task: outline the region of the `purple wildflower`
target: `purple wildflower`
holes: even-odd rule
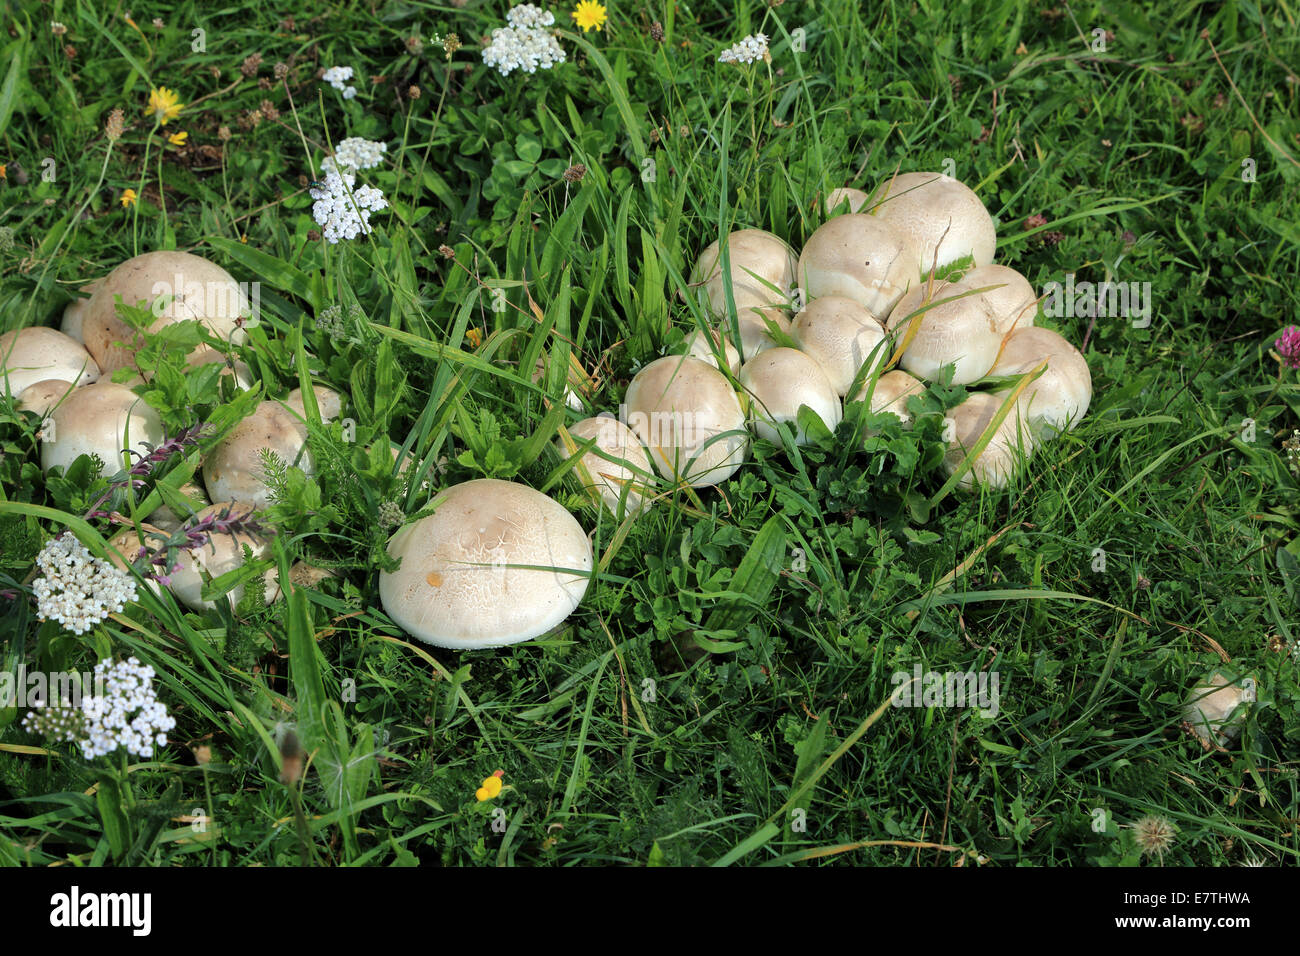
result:
[[[1293,325],[1284,329],[1279,338],[1275,341],[1274,345],[1284,365],[1293,369],[1300,369],[1300,329]]]
[[[151,475],[155,466],[166,462],[172,455],[198,444],[209,424],[198,422],[155,446],[145,444],[151,450],[146,454],[130,448],[126,451],[140,459],[125,472],[126,477],[115,477],[104,492],[90,507],[85,516],[88,520],[109,517],[99,506],[112,496],[129,486],[132,491],[138,491],[146,485],[144,478]]]

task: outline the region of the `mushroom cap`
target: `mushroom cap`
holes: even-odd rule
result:
[[[954,178],[936,172],[914,172],[899,175],[882,184],[871,196],[873,214],[892,225],[909,238],[918,253],[918,269],[927,275],[933,266],[941,269],[964,257],[972,256],[976,267],[992,263],[996,245],[996,230],[990,215],[973,190]]]
[[[191,504],[190,510],[178,515],[175,510],[166,504],[161,505],[148,515],[147,522],[169,533],[179,530],[182,524],[203,508],[211,504],[209,497],[203,487],[193,478],[181,486],[179,490]]]
[[[971,489],[978,483],[996,489],[1004,488],[1021,461],[1033,452],[1033,437],[1020,416],[1018,407],[1013,407],[984,448],[958,482],[960,488]],[[966,457],[968,452],[978,441],[1003,404],[998,398],[987,393],[977,392],[970,394],[963,402],[948,411],[945,425],[951,436],[943,463],[945,473],[951,476]]]
[[[834,387],[817,361],[803,352],[788,348],[776,348],[765,351],[748,362],[741,369],[740,382],[752,395],[750,408],[755,430],[759,436],[774,442],[781,441],[775,423],[788,421],[796,424],[796,443],[802,445],[808,440],[804,430],[797,427],[797,411],[806,404],[832,432],[842,419],[842,407]]]
[[[558,503],[525,485],[494,479],[476,479],[447,488],[430,502],[436,512],[398,530],[389,542],[388,555],[402,560],[396,572],[380,571],[380,600],[389,617],[415,638],[436,646],[466,649],[501,646],[536,638],[560,624],[577,607],[585,593],[593,563],[592,547],[578,521]]]
[[[209,495],[215,502],[230,502],[263,510],[271,501],[260,453],[263,448],[268,449],[287,465],[294,465],[309,475],[315,474],[314,460],[307,446],[307,428],[295,413],[279,402],[263,400],[252,413],[237,424],[208,454],[203,464],[203,480]]]
[[[878,378],[870,400],[870,411],[874,414],[887,411],[898,417],[904,427],[910,427],[914,417],[907,408],[907,397],[924,393],[925,389],[924,383],[906,372],[896,369],[888,372]],[[863,383],[854,400],[860,401],[865,399],[867,389],[870,381]]]
[[[1240,732],[1246,708],[1242,706],[1246,701],[1245,688],[1240,678],[1233,680],[1219,672],[1215,672],[1192,688],[1184,705],[1184,719],[1202,740],[1224,746],[1230,743]]]
[[[67,469],[81,454],[95,454],[104,462],[104,475],[113,475],[134,461],[124,461],[125,442],[129,432],[130,448],[144,454],[164,440],[164,430],[159,414],[129,388],[106,379],[73,390],[48,416],[54,427],[43,426],[41,456],[43,472],[57,466]]]
[[[187,320],[200,320],[214,336],[223,341],[240,343],[247,337],[244,329],[237,324],[238,317],[249,312],[249,304],[243,291],[230,274],[219,266],[198,256],[183,252],[159,251],[140,255],[127,260],[114,269],[95,290],[84,310],[83,331],[86,347],[106,374],[130,364],[135,351],[136,332],[117,315],[114,296],[120,296],[124,304],[135,306],[144,301],[151,306],[155,299],[165,295],[174,297],[156,316],[149,329],[152,333],[171,323]]]
[[[728,370],[734,375],[738,374],[741,361],[740,353],[731,342],[724,331],[715,328],[707,331],[698,329],[687,338],[687,354],[713,364],[721,369],[716,357],[715,348],[723,354]],[[714,344],[710,345],[710,338]]]
[[[305,561],[298,561],[291,566],[289,578],[291,585],[295,588],[311,589],[317,587],[323,580],[337,576],[332,570],[311,564]],[[264,603],[269,606],[284,597],[284,590],[280,584],[278,567],[272,566],[264,574]]]
[[[187,368],[193,370],[204,364],[222,364],[227,366],[220,372],[221,376],[232,376],[239,389],[246,390],[251,388],[253,380],[251,371],[247,364],[237,359],[232,359],[233,370],[227,363],[227,356],[215,349],[208,347],[201,347],[187,357]]]
[[[887,345],[880,345],[887,339],[882,323],[866,309],[853,300],[840,296],[823,296],[813,300],[795,317],[791,330],[801,349],[818,363],[840,397],[846,395],[855,377],[876,351],[872,369],[877,368],[889,358],[890,351]]]
[[[31,385],[48,380],[59,380],[80,386],[95,382],[100,376],[100,368],[85,348],[72,338],[55,329],[36,326],[16,330],[0,335],[0,394],[16,397]]]
[[[584,412],[587,407],[584,397],[591,393],[593,383],[575,368],[571,360],[569,365],[564,396],[566,406],[575,412]],[[543,380],[549,369],[549,353],[543,352],[538,356],[531,378],[532,383],[544,385]]]
[[[142,553],[159,544],[167,536],[163,531],[148,524],[142,524],[141,528],[144,533],[145,543],[141,543],[140,536],[134,528],[126,528],[109,540],[109,558],[112,564],[125,571]],[[147,586],[156,596],[161,593],[162,587],[158,582],[152,579],[146,579]]]
[[[1029,281],[1019,272],[1005,265],[991,264],[968,270],[962,277],[961,282],[972,288],[983,288],[996,285],[1000,286],[982,294],[992,309],[999,332],[1006,333],[1014,329],[1032,326],[1036,317],[1038,297]]]
[[[877,316],[888,315],[907,289],[916,284],[920,271],[917,266],[919,255],[911,240],[889,223],[876,216],[851,213],[832,217],[808,238],[797,264],[797,281],[808,301],[827,295],[839,295],[853,299]]]
[[[73,390],[77,387],[76,384],[57,379],[50,379],[34,383],[26,388],[17,396],[17,410],[31,412],[43,416]]]
[[[325,386],[313,384],[312,388],[320,414],[322,422],[329,423],[339,418],[342,413],[342,396],[336,391]],[[302,388],[295,388],[289,393],[284,404],[304,418],[306,417]]]
[[[625,401],[625,414],[620,414],[647,448],[656,469],[662,476],[698,487],[715,485],[729,478],[743,463],[749,442],[740,401],[728,380],[713,364],[692,356],[664,356],[641,369],[628,386]]]
[[[759,304],[768,305],[787,301],[794,282],[797,255],[788,244],[772,233],[757,229],[740,229],[727,234],[732,286],[747,286],[764,301]],[[703,284],[715,315],[726,312],[720,263],[722,243],[715,241],[703,250],[692,273],[692,285]],[[740,308],[739,295],[736,304]]]
[[[567,428],[569,434],[578,445],[595,438],[596,444],[579,459],[593,482],[585,489],[596,496],[616,517],[620,512],[620,498],[626,485],[626,505],[628,513],[639,512],[645,503],[643,491],[652,471],[651,463],[637,435],[621,421],[608,413],[585,419]],[[561,439],[557,437],[556,446],[561,456],[567,459],[571,454]]]
[[[869,201],[868,195],[861,190],[849,187],[843,187],[832,190],[827,196],[825,203],[825,210],[828,217],[836,215],[836,211],[843,203],[848,202],[847,213],[859,213]]]
[[[244,533],[214,533],[210,535],[207,543],[194,549],[183,548],[178,553],[179,568],[171,573],[169,589],[177,599],[194,611],[210,610],[216,607],[215,602],[201,599],[204,571],[213,579],[243,566],[244,562],[243,545],[248,545],[255,560],[267,557],[271,547],[270,539]],[[220,502],[201,509],[194,518],[197,522],[228,509],[235,515],[245,515],[251,511],[248,505],[231,502]],[[242,599],[245,587],[240,583],[225,595],[233,609]]]
[[[1072,430],[1086,414],[1091,402],[1092,390],[1090,371],[1086,360],[1079,351],[1058,333],[1044,327],[1028,327],[1015,330],[1007,337],[1001,354],[989,374],[997,376],[1025,374],[1047,359],[1048,365],[1041,375],[1027,386],[1019,399],[1026,409],[1030,426],[1038,437],[1050,439],[1064,430]]]
[[[66,306],[63,313],[60,326],[60,331],[72,338],[80,344],[84,345],[83,324],[88,299],[76,298]],[[103,279],[97,279],[81,287],[80,291],[90,296],[101,283]]]
[[[1003,336],[998,330],[995,315],[987,300],[981,294],[968,294],[975,288],[964,282],[923,282],[900,299],[889,318],[887,328],[901,345],[908,332],[907,316],[929,304],[929,309],[912,319],[920,325],[901,359],[902,368],[920,378],[933,381],[945,364],[955,364],[952,384],[970,384],[986,376],[997,359]]]

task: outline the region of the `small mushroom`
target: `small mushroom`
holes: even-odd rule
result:
[[[992,264],[977,267],[967,271],[962,278],[964,285],[973,288],[985,288],[991,286],[999,286],[981,294],[991,306],[999,332],[1006,334],[1014,329],[1033,326],[1037,312],[1037,296],[1031,284],[1021,273],[1007,266]]]
[[[131,565],[144,553],[159,545],[167,536],[165,532],[148,524],[142,524],[140,533],[134,528],[126,528],[109,540],[109,560],[120,569],[125,570]],[[150,590],[156,595],[160,595],[163,587],[156,581],[151,578],[145,580]],[[140,541],[143,533],[144,542]]]
[[[687,354],[713,364],[721,369],[716,356],[720,353],[725,358],[726,366],[733,375],[738,374],[741,362],[740,353],[727,337],[722,330],[714,329],[709,331],[697,330],[687,338]]]
[[[995,316],[987,300],[964,281],[952,282],[923,282],[901,298],[890,315],[887,327],[900,345],[905,341],[914,322],[917,327],[901,359],[902,368],[924,380],[934,380],[945,365],[954,364],[952,384],[970,384],[986,376],[997,359],[1003,336],[998,330]]]
[[[587,408],[587,397],[595,392],[595,384],[582,368],[571,358],[565,385],[564,398],[566,406],[576,412],[584,412]],[[532,383],[541,385],[549,367],[549,355],[544,352],[537,358],[531,378]]]
[[[247,364],[237,359],[228,361],[227,356],[213,348],[201,347],[187,358],[187,368],[192,371],[202,365],[209,364],[222,364],[226,366],[220,373],[221,376],[232,376],[239,389],[246,390],[252,387],[253,380],[251,371]]]
[[[833,189],[826,198],[825,209],[828,218],[843,212],[854,213],[859,213],[869,201],[868,195],[863,191],[849,187]]]
[[[539,637],[563,622],[578,605],[586,592],[594,561],[590,542],[576,519],[558,503],[525,485],[494,479],[476,479],[445,489],[430,502],[435,512],[398,530],[390,540],[387,553],[402,562],[398,570],[379,572],[380,603],[393,621],[418,640],[441,647],[468,649],[503,646]]]
[[[318,587],[322,581],[336,576],[333,571],[301,560],[291,565],[289,578],[292,587],[296,588],[313,589]],[[280,584],[278,567],[273,566],[264,574],[264,603],[269,606],[284,597],[284,590]]]
[[[86,347],[105,374],[130,365],[139,343],[139,334],[123,321],[116,311],[116,298],[130,306],[146,305],[154,310],[154,320],[148,328],[152,333],[171,323],[187,320],[200,320],[217,339],[240,344],[247,337],[239,319],[249,314],[249,304],[243,290],[223,268],[198,256],[182,252],[160,251],[140,255],[123,262],[110,273],[95,290],[84,309],[83,332]],[[169,301],[157,302],[165,296]]]
[[[924,394],[925,384],[906,372],[899,370],[892,370],[880,376],[876,381],[875,386],[871,393],[869,408],[873,414],[888,412],[897,416],[905,429],[910,426],[914,418],[907,408],[907,400],[910,396]],[[871,381],[866,381],[857,393],[855,400],[864,401]]]
[[[231,502],[261,510],[270,504],[270,495],[261,454],[263,449],[268,450],[287,465],[296,466],[308,475],[315,474],[314,460],[307,446],[307,429],[296,413],[278,402],[268,400],[260,403],[252,414],[240,421],[209,453],[203,464],[203,479],[209,495],[215,502]]]
[[[1032,371],[1046,359],[1048,364],[1040,376],[1029,383],[1019,399],[1026,409],[1029,424],[1038,438],[1047,439],[1074,428],[1086,414],[1091,402],[1092,390],[1090,371],[1086,360],[1080,352],[1058,333],[1044,327],[1027,327],[1015,331],[1008,336],[998,359],[989,374],[995,376],[1022,375]]]
[[[748,445],[745,417],[738,398],[725,376],[712,364],[691,356],[665,356],[640,369],[629,385],[620,418],[630,426],[647,449],[658,473],[673,481],[681,480],[695,487],[715,485],[729,478],[743,463]]]
[[[85,348],[68,336],[54,329],[37,326],[7,332],[0,336],[0,395],[16,397],[30,386],[42,381],[57,380],[80,386],[94,382],[100,378],[100,368]]]
[[[651,463],[635,433],[623,423],[607,412],[569,426],[567,430],[576,445],[573,449],[568,448],[560,437],[556,439],[557,451],[566,459],[572,456],[581,444],[594,439],[596,443],[578,460],[592,483],[585,489],[617,516],[621,513],[620,502],[626,490],[626,507],[629,514],[636,514],[645,504],[644,494],[651,470]],[[576,468],[573,474],[582,476]]]
[[[1184,706],[1184,719],[1202,740],[1226,746],[1238,736],[1246,716],[1247,704],[1256,698],[1254,678],[1231,678],[1218,670],[1193,687]]]
[[[28,386],[17,396],[17,410],[31,412],[43,417],[77,387],[76,384],[57,379],[41,381]]]
[[[96,455],[103,461],[105,475],[112,475],[135,462],[123,451],[128,447],[143,454],[164,440],[163,424],[158,413],[126,386],[103,379],[75,390],[50,412],[41,430],[42,439],[41,454],[43,472],[57,466],[67,469],[81,454]]]
[[[797,257],[789,245],[775,235],[759,229],[741,229],[729,233],[727,239],[732,284],[738,310],[742,308],[737,287],[743,287],[751,291],[761,305],[779,305],[787,302],[794,282],[794,273]],[[724,280],[721,273],[721,242],[715,241],[705,248],[699,257],[692,275],[692,285],[703,286],[714,315],[725,315]]]
[[[195,548],[183,548],[178,553],[179,568],[171,572],[169,589],[177,599],[194,611],[210,610],[216,607],[215,602],[203,600],[201,596],[205,575],[215,578],[240,568],[245,564],[244,545],[248,546],[255,561],[264,558],[270,553],[271,539],[242,532],[224,533],[214,531],[210,534],[206,543]],[[232,515],[244,515],[251,511],[248,505],[231,502],[220,502],[201,509],[195,516],[195,522],[200,522],[211,516],[228,512]],[[224,595],[233,609],[242,599],[246,588],[240,583]]]
[[[750,408],[756,434],[770,441],[779,442],[780,438],[776,424],[782,422],[797,423],[797,414],[800,406],[808,406],[832,432],[842,419],[841,403],[834,387],[819,364],[809,355],[791,348],[776,348],[764,352],[747,362],[741,369],[740,382],[751,394]],[[796,426],[796,444],[806,444],[807,436],[803,428]]]
[[[313,385],[312,388],[320,415],[323,423],[329,423],[341,417],[343,400],[341,395],[332,389],[319,385]],[[290,392],[285,401],[285,405],[306,419],[306,412],[301,388],[295,388]]]
[[[941,270],[965,257],[972,257],[976,267],[992,263],[996,245],[996,230],[990,215],[976,194],[960,181],[941,173],[915,172],[895,176],[876,190],[870,200],[872,214],[895,227],[911,241],[918,253],[917,263],[921,272],[927,274],[935,267]]]
[[[60,326],[60,331],[72,338],[80,344],[84,345],[83,329],[82,327],[88,298],[76,298],[66,306],[63,313]],[[99,279],[81,287],[80,291],[84,293],[89,297],[103,280]]]
[[[859,371],[871,358],[873,371],[889,359],[889,347],[885,344],[886,335],[881,322],[866,309],[853,300],[840,296],[821,296],[808,304],[793,320],[791,333],[801,349],[818,363],[840,397],[846,395]]]
[[[164,503],[148,515],[147,522],[169,533],[179,530],[182,524],[189,520],[201,509],[212,503],[203,487],[196,481],[192,479],[180,486],[179,490],[189,504],[189,508],[178,515],[175,509]]]
[[[854,300],[876,316],[887,316],[909,287],[916,284],[920,271],[917,266],[919,255],[911,240],[889,223],[876,216],[850,213],[833,217],[808,237],[797,266],[797,280],[807,302],[826,295],[844,296]]]
[[[981,452],[976,456],[971,466],[958,481],[958,486],[969,490],[980,484],[993,489],[1003,489],[1021,462],[1032,454],[1034,439],[1020,416],[1018,406],[1013,406]],[[1002,406],[1002,401],[989,393],[974,392],[966,400],[949,410],[945,422],[945,439],[949,444],[943,463],[945,473],[951,477],[977,443]]]

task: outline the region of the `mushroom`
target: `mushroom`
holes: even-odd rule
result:
[[[721,329],[697,330],[686,340],[687,354],[713,364],[722,370],[717,357],[719,353],[724,357],[727,369],[734,375],[738,374],[741,361],[740,353]]]
[[[268,450],[287,465],[294,465],[310,476],[315,472],[313,457],[307,446],[307,429],[296,413],[280,403],[268,400],[260,403],[252,414],[240,421],[210,452],[203,463],[203,479],[212,501],[231,502],[263,510],[270,502],[270,491],[267,485],[261,453],[263,449]]]
[[[594,562],[590,541],[576,519],[558,503],[525,485],[494,479],[475,479],[447,488],[430,502],[435,512],[402,528],[389,540],[388,555],[402,561],[398,570],[379,572],[380,603],[393,621],[418,640],[441,647],[467,649],[502,646],[536,638],[560,624],[578,606],[587,589]]]
[[[739,336],[739,350],[742,361],[747,360],[767,349],[776,347],[777,343],[771,336],[768,323],[774,324],[782,333],[789,334],[791,326],[784,306],[761,304],[761,296],[749,287],[733,286],[737,311],[736,326]],[[726,334],[730,332],[729,320],[722,318],[719,328]]]
[[[1015,329],[1032,326],[1037,313],[1037,296],[1031,284],[1021,273],[1007,266],[992,264],[970,269],[962,278],[962,282],[972,288],[998,287],[982,293],[992,309],[998,329],[1004,334]]]
[[[342,411],[342,396],[331,388],[313,384],[312,388],[322,422],[328,423],[340,418]],[[285,401],[285,405],[305,419],[306,415],[303,392],[300,388],[296,388],[290,392]]]
[[[298,561],[291,566],[289,578],[291,587],[309,589],[316,588],[320,583],[328,578],[336,577],[335,573],[327,568],[316,566],[304,561]],[[278,567],[273,566],[264,574],[264,603],[269,606],[284,597],[284,590],[280,584]]]
[[[118,297],[127,306],[148,305],[155,317],[148,330],[154,332],[171,323],[186,320],[199,320],[214,336],[223,341],[240,343],[247,337],[239,319],[249,314],[249,304],[243,290],[224,269],[198,256],[181,252],[162,251],[142,254],[124,262],[112,271],[95,290],[84,309],[83,331],[86,347],[105,374],[129,365],[140,343],[138,333],[117,314],[115,301]],[[168,296],[170,301],[158,301]]]
[[[557,450],[566,459],[573,455],[582,444],[593,439],[596,443],[580,457],[579,463],[586,473],[582,480],[591,482],[584,488],[618,517],[620,513],[620,502],[626,489],[626,507],[629,514],[637,513],[645,503],[644,494],[651,470],[651,463],[635,433],[622,422],[606,413],[576,423],[567,429],[575,445],[568,447],[561,437],[556,439]],[[574,473],[581,476],[581,472],[575,469]]]
[[[43,472],[57,466],[66,470],[81,454],[96,455],[103,461],[105,475],[113,475],[134,463],[123,451],[128,447],[145,455],[165,438],[160,414],[126,386],[103,379],[75,390],[50,412],[41,430],[42,439],[41,454]]]
[[[571,354],[565,386],[564,397],[566,406],[575,412],[584,412],[588,406],[586,400],[596,389],[596,384]],[[538,356],[531,378],[532,384],[541,384],[545,387],[543,380],[549,368],[549,355],[545,351]]]
[[[971,466],[958,481],[960,488],[971,489],[978,483],[997,490],[1005,487],[1021,460],[1033,453],[1033,438],[1020,416],[1018,405],[1013,405],[984,448],[975,458]],[[974,392],[966,400],[949,410],[945,422],[945,438],[949,446],[943,462],[945,473],[952,476],[984,433],[1002,406],[1002,401],[989,393]]]
[[[918,265],[921,272],[929,273],[932,268],[941,269],[965,257],[972,257],[976,267],[992,263],[996,245],[996,229],[989,213],[974,192],[958,180],[940,173],[914,172],[895,176],[876,190],[870,200],[872,214],[893,226],[909,239],[918,252]]]
[[[645,445],[658,473],[672,480],[681,480],[695,487],[715,485],[732,476],[744,460],[748,444],[745,417],[738,398],[725,376],[712,364],[691,356],[664,356],[639,370],[629,385],[619,417],[629,425]]]
[[[1217,670],[1207,678],[1199,682],[1191,691],[1184,706],[1184,719],[1202,740],[1224,747],[1239,735],[1248,708],[1244,704],[1255,699],[1255,684],[1252,678],[1231,678]]]
[[[60,331],[72,338],[80,344],[84,345],[83,326],[85,308],[88,303],[88,299],[76,298],[66,306],[63,313],[60,326]],[[103,280],[97,279],[80,288],[81,292],[91,295]]]
[[[195,548],[181,548],[178,553],[179,568],[170,573],[169,589],[177,599],[194,611],[210,610],[216,607],[215,602],[203,600],[201,596],[205,574],[213,579],[240,568],[245,564],[244,545],[249,547],[254,561],[264,558],[270,553],[271,545],[270,539],[244,532],[225,532],[211,531],[206,543]],[[229,515],[247,517],[251,512],[249,506],[233,502],[220,502],[201,509],[195,516],[194,522],[200,522],[211,516]],[[245,588],[241,582],[224,595],[233,609],[242,600]]]
[[[759,229],[742,229],[728,233],[727,241],[731,280],[738,310],[742,308],[738,288],[744,287],[752,291],[760,301],[759,305],[780,305],[787,302],[793,285],[797,257],[789,245],[775,235]],[[703,286],[714,315],[726,315],[724,283],[721,271],[721,242],[715,241],[705,248],[699,257],[692,275],[692,285]]]
[[[208,347],[201,347],[187,358],[186,367],[192,371],[205,364],[222,364],[226,366],[220,373],[221,376],[229,376],[233,378],[238,388],[242,390],[246,390],[252,387],[253,380],[251,371],[247,364],[237,359],[229,359],[221,351]]]
[[[841,206],[847,205],[847,213],[858,213],[869,200],[868,194],[855,188],[844,187],[832,190],[827,196],[825,204],[826,216],[831,217],[836,215]]]
[[[168,536],[166,532],[149,524],[141,524],[139,533],[135,528],[126,528],[109,540],[109,559],[118,569],[125,570],[131,565],[144,553],[159,545]],[[163,587],[153,578],[146,578],[146,584],[155,595],[160,595]]]
[[[752,394],[751,413],[758,436],[774,442],[781,442],[776,423],[785,422],[797,423],[798,408],[807,405],[832,432],[842,419],[842,409],[836,390],[819,364],[809,355],[791,348],[776,348],[764,352],[748,362],[741,368],[740,383]],[[807,436],[803,428],[796,426],[796,444],[806,444]]]
[[[892,370],[879,377],[871,393],[869,408],[873,414],[888,412],[896,416],[905,428],[910,427],[913,417],[907,407],[907,400],[910,396],[924,394],[925,384],[904,371]],[[859,390],[854,400],[860,401],[865,400],[870,383],[868,379]]]
[[[839,397],[846,395],[859,371],[873,356],[872,371],[883,364],[889,357],[889,348],[884,344],[886,336],[881,322],[857,302],[842,296],[822,296],[813,300],[795,317],[791,332],[801,349],[819,364]]]
[[[1033,371],[1046,359],[1048,364],[1040,376],[1029,383],[1019,400],[1027,412],[1028,422],[1037,437],[1047,439],[1074,428],[1087,413],[1092,397],[1091,375],[1087,362],[1080,352],[1058,333],[1044,327],[1029,327],[1016,330],[1007,337],[1001,353],[989,374],[995,376],[1021,375]]]
[[[100,378],[100,368],[85,348],[64,333],[48,328],[35,326],[0,334],[0,395],[16,397],[31,385],[44,381],[57,380],[80,386],[94,382]]]
[[[57,379],[50,379],[34,383],[23,390],[17,397],[17,410],[31,412],[43,417],[77,386],[73,383]]]
[[[908,344],[900,362],[904,369],[925,380],[934,380],[943,366],[951,364],[955,366],[951,384],[970,384],[987,375],[997,358],[1002,340],[993,311],[986,299],[965,282],[937,282],[922,282],[901,298],[890,315],[887,326],[899,344]],[[912,322],[916,324],[916,330],[908,342]]]
[[[193,478],[180,485],[179,492],[186,500],[188,507],[182,514],[177,514],[175,509],[165,503],[161,505],[147,516],[148,522],[168,533],[173,533],[201,509],[211,504],[209,497],[203,487]]]
[[[797,264],[797,280],[807,302],[826,295],[844,296],[854,300],[876,316],[888,315],[907,289],[915,284],[920,272],[917,266],[920,256],[910,239],[878,216],[850,213],[831,218],[808,238]]]

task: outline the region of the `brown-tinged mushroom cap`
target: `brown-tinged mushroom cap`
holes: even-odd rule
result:
[[[45,471],[56,466],[66,469],[82,454],[96,454],[104,463],[104,475],[112,475],[135,462],[123,452],[127,447],[146,455],[150,446],[159,444],[164,438],[162,421],[157,412],[127,387],[103,379],[75,390],[50,412],[46,424],[42,426],[41,468]]]
[[[765,351],[748,362],[741,369],[740,382],[751,394],[750,410],[756,434],[775,443],[781,440],[775,424],[782,422],[796,422],[800,406],[808,406],[832,432],[842,419],[842,407],[835,389],[821,367],[813,358],[798,350],[787,348],[776,348]],[[803,429],[796,426],[796,443],[805,444],[808,438]]]
[[[86,347],[106,374],[130,364],[137,346],[137,333],[120,318],[115,308],[115,296],[131,307],[144,303],[155,310],[155,319],[148,328],[154,332],[171,323],[187,320],[200,320],[221,341],[241,343],[247,335],[236,320],[249,314],[249,303],[243,291],[230,274],[212,262],[190,253],[163,251],[142,254],[126,261],[113,270],[96,289],[84,309],[83,332]],[[170,302],[154,307],[155,300],[168,296]]]
[[[901,359],[902,368],[925,380],[934,380],[944,365],[955,364],[952,384],[968,384],[979,380],[989,373],[998,355],[1003,336],[998,330],[994,314],[987,300],[964,281],[951,282],[923,282],[900,299],[889,318],[887,327],[900,345],[905,340],[911,323],[917,323],[918,327]],[[909,320],[909,315],[928,306],[927,310]]]
[[[971,466],[958,481],[960,488],[971,489],[978,483],[993,489],[1003,489],[1022,461],[1032,454],[1034,441],[1017,407],[1013,406]],[[977,443],[1002,406],[1002,401],[988,393],[974,392],[964,401],[948,411],[945,426],[949,447],[943,462],[945,473],[951,477]]]
[[[30,386],[42,381],[59,380],[79,386],[95,382],[100,376],[100,368],[85,348],[68,336],[54,329],[37,326],[12,331],[0,335],[0,395],[17,396]]]
[[[971,189],[959,181],[942,173],[914,172],[899,175],[885,182],[872,194],[871,201],[873,214],[896,228],[908,238],[918,252],[918,268],[925,274],[935,267],[942,269],[964,257],[971,256],[976,266],[992,264],[996,245],[996,230],[991,217],[981,201]]]
[[[615,516],[620,516],[620,500],[626,492],[627,513],[637,513],[643,506],[652,469],[651,463],[636,434],[622,422],[606,413],[576,423],[567,429],[576,447],[567,448],[562,438],[556,438],[556,448],[564,459],[571,457],[582,444],[595,439],[595,444],[578,460],[591,482],[586,490],[605,505]],[[572,474],[582,479],[582,473],[576,468]]]
[[[907,289],[917,283],[920,272],[917,266],[920,257],[911,241],[889,223],[875,216],[849,213],[833,217],[810,236],[797,263],[797,282],[808,302],[826,295],[845,296],[859,303],[874,315],[887,316]]]
[[[85,311],[89,298],[102,282],[102,279],[97,279],[81,287],[80,291],[86,294],[87,298],[76,298],[65,307],[60,324],[60,331],[72,338],[80,344],[84,345],[83,326]]]
[[[865,308],[853,300],[840,296],[823,296],[813,300],[795,317],[791,331],[801,350],[818,362],[840,398],[846,395],[859,370],[871,360],[873,369],[887,361],[890,353],[882,323]]]
[[[690,356],[666,356],[648,364],[635,375],[626,392],[624,419],[645,445],[658,473],[671,480],[683,480],[695,487],[715,485],[729,478],[743,463],[749,440],[739,399],[724,375],[712,364]]]
[[[998,286],[982,294],[992,309],[999,331],[1004,334],[1018,328],[1033,326],[1037,313],[1037,297],[1031,284],[1021,273],[1007,266],[992,264],[969,269],[961,278],[962,283],[972,288],[984,288]]]
[[[907,400],[910,396],[925,393],[925,384],[906,372],[896,369],[888,372],[878,378],[872,391],[869,407],[873,414],[887,411],[897,416],[904,427],[910,427],[913,417],[907,407]],[[866,381],[857,393],[854,400],[860,401],[865,399],[870,382]]]
[[[142,525],[140,534],[133,528],[126,528],[109,540],[109,560],[120,569],[125,570],[137,560],[141,554],[160,546],[167,538],[166,532],[147,523]],[[153,579],[146,579],[147,585],[155,595],[161,594],[162,586]],[[144,541],[140,542],[143,535]]]
[[[207,543],[193,549],[183,548],[178,553],[179,569],[171,572],[169,590],[183,603],[194,611],[215,609],[215,602],[202,600],[201,594],[204,582],[203,572],[214,579],[243,566],[245,562],[243,546],[248,545],[254,560],[265,558],[270,553],[271,539],[245,533],[224,533],[212,532]],[[229,511],[230,515],[245,515],[251,512],[249,505],[230,502],[220,502],[202,509],[195,516],[195,522]],[[225,595],[232,608],[242,600],[245,588],[240,583]]]
[[[176,531],[199,511],[212,503],[205,490],[196,480],[191,479],[180,486],[179,491],[188,504],[188,508],[178,505],[183,510],[178,514],[176,509],[164,503],[148,515],[147,522],[169,533]]]
[[[1046,359],[1049,364],[1039,377],[1030,382],[1019,398],[1026,410],[1030,426],[1038,437],[1047,439],[1065,430],[1072,430],[1086,414],[1092,398],[1091,376],[1087,362],[1080,352],[1058,333],[1042,327],[1028,327],[1016,330],[1007,337],[1000,356],[990,372],[994,376],[1021,375],[1032,371]]]
[[[216,502],[233,502],[260,510],[268,506],[270,499],[261,451],[266,448],[285,464],[298,467],[308,475],[314,474],[314,460],[307,446],[307,428],[295,413],[280,403],[268,400],[260,403],[251,415],[242,420],[211,450],[203,464],[203,479],[210,497]]]
[[[564,621],[579,604],[587,588],[594,558],[589,540],[575,518],[558,503],[525,485],[493,479],[477,479],[455,485],[436,495],[430,503],[435,513],[401,528],[389,541],[388,554],[402,561],[397,571],[379,573],[380,600],[386,612],[400,627],[419,640],[436,646],[465,649],[503,646],[541,636]]]

